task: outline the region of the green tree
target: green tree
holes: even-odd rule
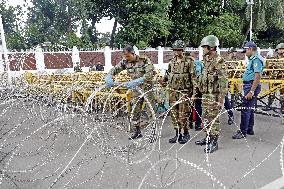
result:
[[[222,13],[221,8],[221,1],[211,0],[205,1],[201,0],[197,0],[193,1],[187,0],[182,1],[176,0],[172,0],[172,5],[169,12],[169,16],[172,22],[174,23],[170,31],[171,35],[165,41],[165,45],[171,45],[172,42],[178,39],[184,40],[187,45],[197,47],[204,36],[209,34],[205,32],[205,28],[206,28]]]
[[[2,16],[3,26],[5,34],[7,46],[8,49],[14,49],[18,50],[27,48],[26,47],[25,40],[23,34],[21,26],[22,23],[20,19],[23,13],[21,7],[19,6],[15,7],[11,6],[7,6],[7,1],[5,0],[1,0],[0,3],[0,11]]]
[[[117,44],[125,45],[128,44],[136,44],[139,48],[139,45],[143,44],[143,46],[158,45],[153,43],[156,38],[163,37],[167,37],[170,33],[169,29],[172,23],[169,18],[167,13],[169,9],[171,1],[167,0],[156,1],[152,0],[144,1],[131,1],[125,1],[124,7],[127,14],[123,13],[125,12],[119,14],[117,19],[118,23],[122,25],[122,28],[118,31],[116,41]]]
[[[232,13],[224,13],[215,19],[211,24],[206,27],[204,31],[206,35],[212,34],[218,36],[218,37],[220,41],[220,45],[223,47],[228,47],[232,46],[237,47],[241,46],[243,41],[244,41],[245,37],[242,33],[241,29],[239,26],[240,20],[239,16]]]
[[[63,44],[70,46],[70,44],[66,44],[66,37],[68,40],[68,36],[72,36],[76,31],[78,26],[78,22],[81,18],[81,15],[77,12],[80,10],[79,1],[77,0],[60,0],[56,1],[44,0],[32,0],[33,7],[29,8],[28,19],[27,24],[26,35],[28,43],[32,46],[48,41],[54,44],[64,45]],[[73,43],[72,39],[70,43]]]

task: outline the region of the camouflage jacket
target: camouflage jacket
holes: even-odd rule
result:
[[[232,57],[228,57],[227,61],[238,61],[238,57],[234,56],[230,56]]]
[[[142,89],[147,90],[151,89],[152,87],[154,75],[154,67],[149,58],[136,56],[136,60],[132,62],[129,62],[125,60],[121,60],[116,66],[111,69],[109,73],[114,76],[124,70],[127,70],[128,75],[130,76],[132,80],[138,79],[138,78],[142,77],[145,79],[144,82]]]
[[[277,59],[283,59],[284,58],[284,54],[276,54],[275,57]]]
[[[168,69],[165,76],[165,80],[167,80],[169,85],[170,90],[171,89],[184,91],[188,91],[188,93],[194,93],[196,85],[196,77],[194,60],[193,58],[184,56],[180,63],[177,61],[177,57],[175,56],[170,61],[168,67]]]
[[[227,73],[225,64],[224,60],[221,56],[216,54],[215,56],[211,58],[207,55],[206,54],[203,58],[204,67],[202,75],[199,78],[198,83],[198,87],[200,91],[204,94],[210,94],[217,93],[224,97],[227,94],[228,90],[228,86]]]

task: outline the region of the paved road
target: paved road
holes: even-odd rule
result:
[[[240,113],[236,111],[235,115],[236,123],[233,127],[226,124],[227,114],[222,115],[221,120],[223,129],[220,139],[218,151],[207,156],[203,151],[203,147],[194,145],[194,141],[204,137],[204,132],[191,131],[192,140],[185,145],[175,144],[169,144],[168,140],[173,133],[168,116],[163,125],[161,119],[156,123],[161,130],[161,136],[157,143],[150,144],[149,140],[145,137],[134,143],[127,140],[127,119],[100,119],[95,115],[74,114],[57,111],[54,107],[47,107],[39,103],[18,100],[0,104],[0,154],[1,188],[30,188],[71,188],[78,189],[101,188],[107,189],[116,188],[191,188],[195,189],[220,188],[234,188],[247,189],[260,188],[278,179],[283,176],[281,166],[283,155],[281,142],[284,135],[284,131],[280,118],[256,115],[255,136],[249,136],[244,140],[232,140],[231,136],[237,130],[240,120]]]

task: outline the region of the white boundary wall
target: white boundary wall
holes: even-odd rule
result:
[[[57,69],[45,69],[44,56],[45,53],[56,54],[56,53],[60,53],[71,54],[73,64],[74,66],[76,62],[80,62],[79,53],[80,52],[104,52],[105,60],[105,71],[107,72],[113,67],[111,63],[112,58],[111,57],[112,52],[118,51],[122,51],[120,50],[111,50],[107,45],[103,50],[93,51],[80,51],[75,47],[74,46],[72,51],[43,52],[43,51],[40,47],[36,47],[35,50],[31,51],[17,52],[8,52],[8,55],[11,55],[19,53],[27,53],[25,54],[35,53],[36,64],[37,70],[28,70],[29,72],[36,73],[54,73],[60,71]],[[168,51],[172,51],[166,48],[159,47],[156,49],[147,49],[142,51],[157,51],[158,57],[158,64],[154,64],[154,65],[156,69],[161,69],[163,73],[167,69],[168,65],[168,64],[163,62],[164,54],[164,52]],[[11,72],[12,77],[17,77],[26,71],[21,69],[20,71],[11,71],[12,73]],[[188,51],[198,52],[199,58],[200,59],[202,59],[202,49],[189,49],[189,48],[185,50]],[[72,73],[73,71],[74,73],[73,68],[66,68],[61,70],[61,72],[68,73]],[[271,54],[272,49],[259,49],[260,52],[270,52]],[[2,58],[2,53],[4,52],[0,52],[0,63],[2,66],[5,61]],[[89,71],[89,67],[82,67],[83,72],[87,72]],[[224,52],[228,51],[228,49],[220,49],[219,52]],[[21,62],[25,59],[21,58],[20,62]]]

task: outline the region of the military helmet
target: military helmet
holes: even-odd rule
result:
[[[237,52],[237,49],[234,47],[230,47],[228,51],[229,53],[236,52]]]
[[[184,49],[185,45],[185,43],[181,40],[177,40],[173,43],[172,48],[173,49]]]
[[[200,46],[202,47],[204,46],[215,47],[219,46],[219,40],[216,36],[212,35],[207,35],[209,36],[204,37],[201,42]]]
[[[277,45],[275,51],[277,51],[279,49],[284,49],[284,43],[281,43]]]

